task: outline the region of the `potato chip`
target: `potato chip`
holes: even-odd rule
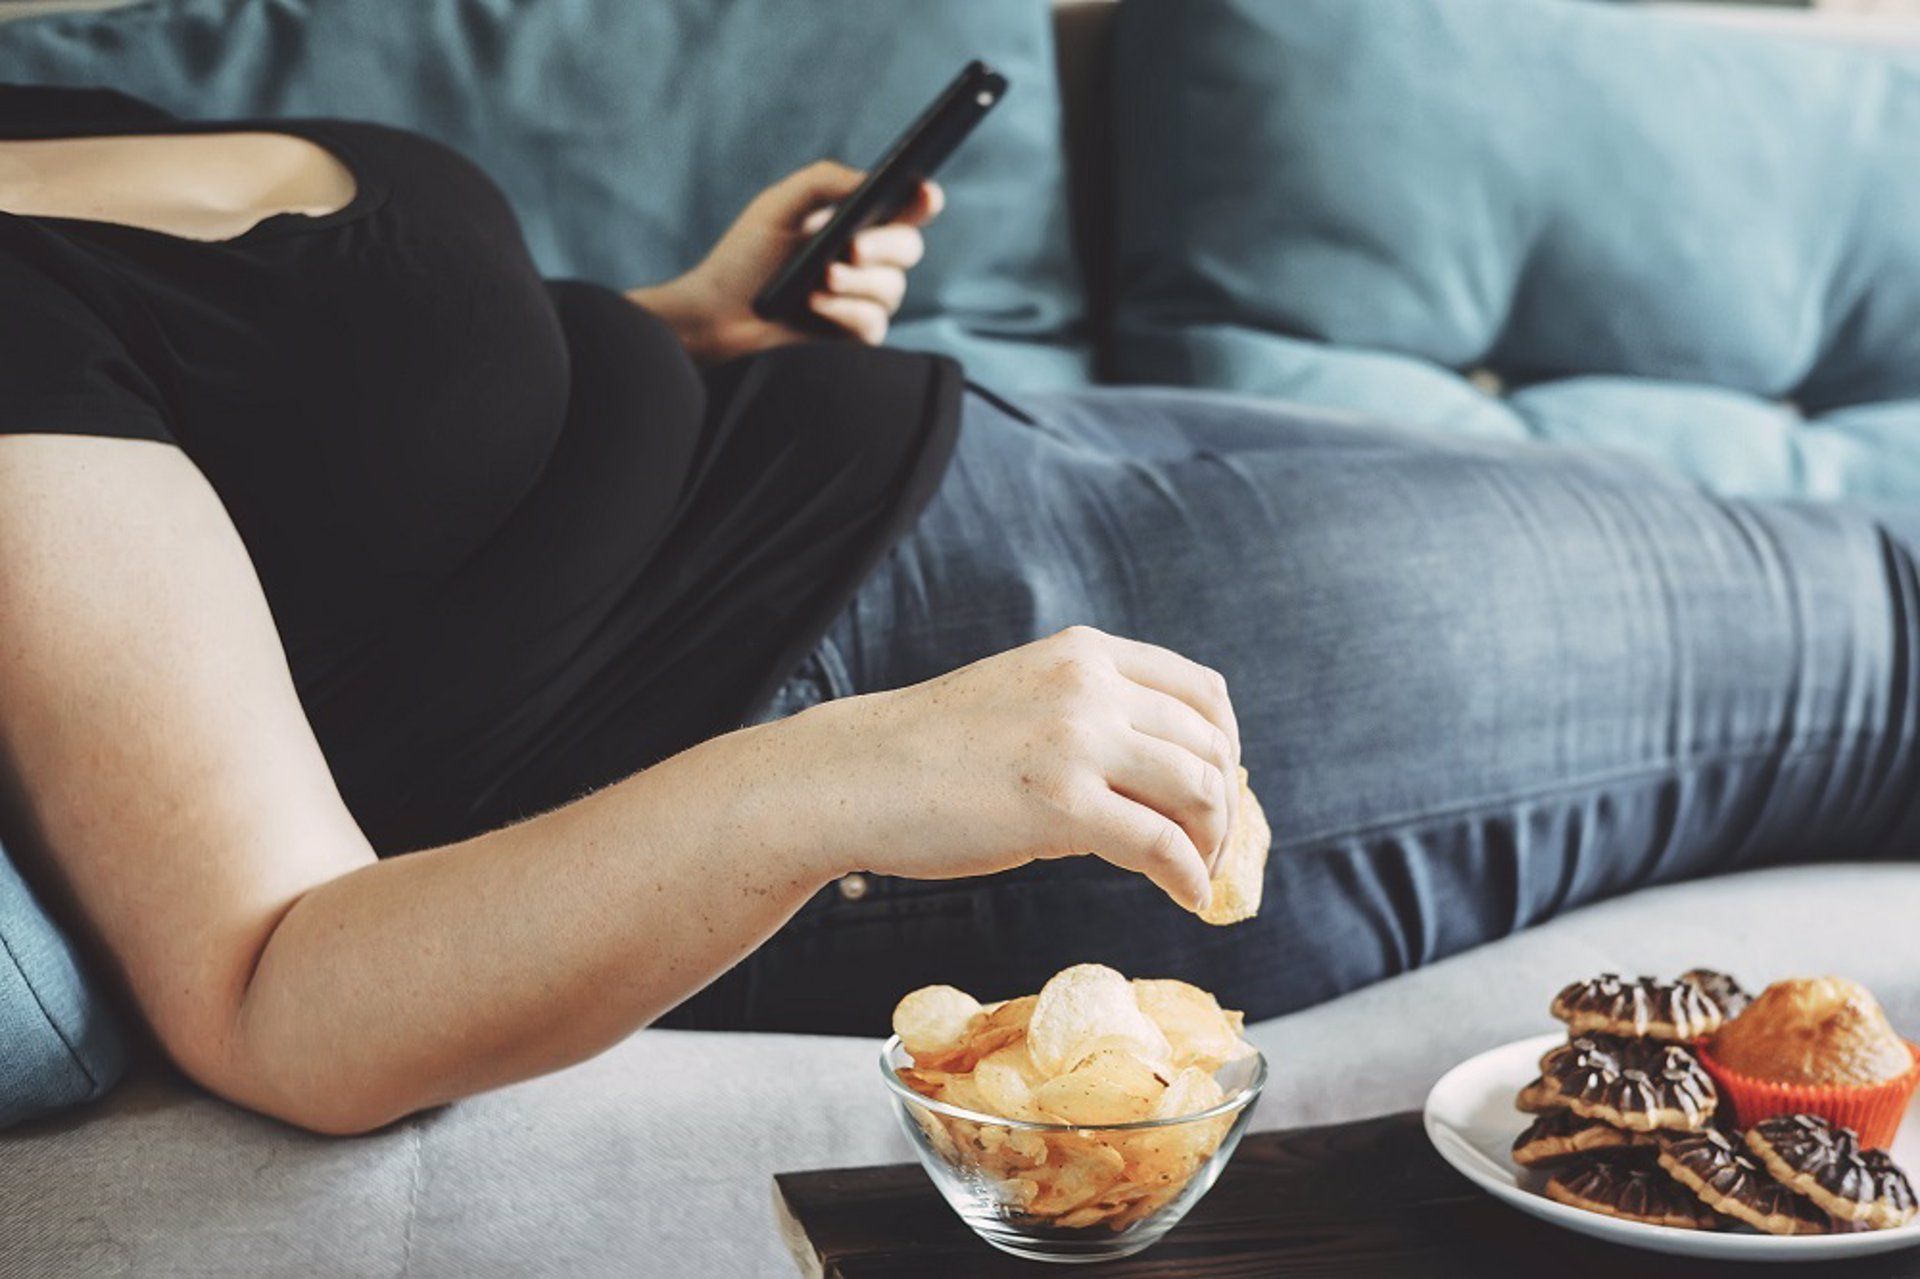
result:
[[[1038,1182],[1026,1176],[1015,1176],[1004,1179],[997,1188],[1000,1201],[1020,1212],[1030,1212],[1030,1206],[1039,1195],[1040,1187]]]
[[[1027,1130],[1008,1130],[1008,1148],[1016,1156],[1035,1166],[1049,1161],[1052,1149],[1047,1143],[1044,1134]]]
[[[1163,1188],[1155,1183],[1133,1181],[1124,1177],[1101,1194],[1098,1204],[1109,1209],[1114,1209],[1161,1192]]]
[[[1170,1063],[1148,1060],[1142,1057],[1140,1048],[1135,1040],[1124,1036],[1104,1036],[1084,1046],[1068,1064],[1068,1072],[1079,1069],[1094,1059],[1111,1053],[1128,1058],[1144,1067],[1156,1076],[1156,1093],[1174,1073]]]
[[[949,1105],[980,1113],[989,1114],[993,1113],[982,1094],[974,1077],[969,1074],[962,1073],[946,1075],[940,1085],[937,1099]]]
[[[943,1117],[948,1132],[968,1163],[975,1166],[984,1166],[988,1160],[987,1141],[985,1135],[989,1128],[976,1121],[951,1117]]]
[[[1154,1115],[1158,1118],[1172,1118],[1197,1114],[1216,1106],[1225,1099],[1225,1094],[1209,1070],[1191,1066],[1180,1071],[1168,1085],[1155,1104]]]
[[[904,1067],[897,1071],[899,1079],[913,1090],[925,1096],[938,1098],[942,1086],[948,1076],[948,1072]]]
[[[944,1117],[933,1112],[917,1106],[908,1106],[907,1109],[916,1124],[922,1131],[937,1154],[948,1163],[957,1163],[960,1158],[959,1151],[944,1122]]]
[[[1123,1156],[1127,1170],[1127,1179],[1143,1185],[1161,1186],[1183,1182],[1195,1160],[1194,1151],[1207,1145],[1207,1135],[1203,1132],[1196,1137],[1192,1130],[1182,1127],[1154,1128],[1113,1135],[1115,1147]]]
[[[1033,1104],[1055,1120],[1073,1124],[1111,1124],[1135,1122],[1150,1117],[1165,1087],[1152,1069],[1127,1050],[1123,1046],[1103,1048],[1088,1055],[1077,1068],[1046,1081],[1032,1091]]]
[[[1004,1173],[1036,1167],[1048,1161],[1050,1150],[1040,1132],[994,1125],[981,1125],[979,1143],[989,1169]]]
[[[1061,1215],[1054,1224],[1062,1228],[1073,1229],[1081,1229],[1098,1224],[1108,1216],[1112,1209],[1102,1204],[1093,1204]]]
[[[1212,1072],[1228,1061],[1252,1054],[1255,1050],[1241,1038],[1239,1032],[1211,994],[1188,983],[1171,979],[1135,979],[1132,984],[1140,1008],[1162,1030],[1172,1047],[1174,1067],[1197,1065]]]
[[[1108,1217],[1106,1224],[1110,1230],[1120,1231],[1166,1206],[1183,1186],[1164,1187],[1139,1197]]]
[[[973,1020],[982,1010],[981,1005],[971,996],[951,986],[935,985],[918,989],[905,996],[895,1008],[892,1019],[893,1029],[918,1066],[938,1065],[941,1059],[961,1047]]]
[[[1101,1039],[1119,1038],[1132,1044],[1140,1060],[1155,1064],[1171,1064],[1172,1050],[1161,1030],[1141,1011],[1128,980],[1112,969],[1098,964],[1084,964],[1066,968],[1049,980],[1037,996],[1026,1031],[1026,1042],[1032,1061],[1046,1076],[1064,1074]]]
[[[986,1006],[981,1016],[975,1019],[967,1034],[965,1050],[975,1055],[976,1060],[1024,1038],[1037,997],[1029,995]]]
[[[1132,1181],[1124,1177],[1111,1186],[1092,1204],[1076,1212],[1098,1211],[1109,1229],[1119,1230],[1165,1205],[1182,1188]]]
[[[1034,1065],[1023,1041],[1016,1041],[980,1059],[975,1066],[972,1077],[988,1113],[1015,1119],[1032,1120],[1041,1118],[1033,1097],[1033,1089],[1046,1080]]]
[[[1058,1217],[1095,1200],[1124,1173],[1124,1162],[1118,1153],[1107,1147],[1094,1145],[1072,1159],[1051,1161],[1015,1180],[1031,1182],[1036,1190],[1026,1209],[1036,1216]]]
[[[1197,913],[1204,922],[1215,925],[1227,925],[1253,918],[1259,911],[1263,893],[1265,868],[1272,840],[1271,830],[1260,805],[1249,784],[1246,769],[1240,770],[1240,796],[1234,825],[1229,831],[1211,881],[1212,899],[1208,908]]]

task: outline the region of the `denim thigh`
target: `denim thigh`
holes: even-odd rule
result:
[[[1231,396],[1119,389],[1002,403],[970,399],[954,465],[925,517],[873,575],[786,696],[787,704],[908,684],[1078,622],[1168,646],[1223,671],[1236,698],[1247,765],[1277,832],[1262,914],[1231,929],[1203,926],[1144,881],[1089,858],[1035,865],[995,879],[933,883],[865,879],[859,893],[827,890],[684,1023],[877,1033],[899,993],[929,981],[962,984],[984,999],[1027,990],[1059,967],[1086,960],[1197,981],[1257,1018],[1290,1011],[1638,886],[1784,860],[1902,855],[1914,849],[1915,573],[1906,515],[1718,499],[1623,457],[1498,442],[1455,441]]]

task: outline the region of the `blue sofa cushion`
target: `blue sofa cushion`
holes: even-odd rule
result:
[[[1713,386],[1602,376],[1559,379],[1514,391],[1505,403],[1532,436],[1542,440],[1635,453],[1728,496],[1781,497],[1909,505],[1920,495],[1920,399],[1894,400],[1835,409],[1810,418],[1792,406]]]
[[[1920,426],[1920,72],[1884,56],[1726,29],[1627,7],[1538,0],[1128,0],[1118,15],[1115,109],[1120,161],[1114,369],[1123,380],[1199,385],[1310,399],[1452,429],[1624,445],[1742,491],[1805,492],[1809,483],[1888,482],[1839,459]],[[1530,393],[1502,401],[1457,375],[1481,368]],[[1920,495],[1920,465],[1903,456],[1895,469],[1906,493]]]
[[[1087,376],[1081,283],[1069,240],[1056,76],[1048,7],[1030,0],[903,5],[896,0],[847,0],[805,5],[788,0],[404,0],[152,0],[124,9],[23,19],[0,26],[0,81],[116,87],[188,117],[342,115],[416,128],[463,150],[503,184],[519,211],[543,270],[624,287],[666,279],[694,264],[757,190],[821,156],[865,165],[968,57],[984,57],[1008,74],[1013,86],[1003,104],[942,173],[952,199],[914,281],[894,342],[958,355],[977,377],[1020,385],[1074,385]]]
[[[117,1081],[125,1065],[123,1041],[108,1005],[86,979],[73,946],[41,908],[25,882],[0,847],[0,1128],[99,1096]]]

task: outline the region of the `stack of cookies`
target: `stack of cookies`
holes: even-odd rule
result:
[[[1884,1152],[1863,1149],[1852,1131],[1816,1115],[1772,1117],[1741,1133],[1693,1046],[1740,1012],[1749,999],[1731,977],[1696,969],[1671,982],[1604,975],[1568,986],[1555,997],[1550,1012],[1568,1026],[1568,1038],[1541,1058],[1540,1076],[1521,1090],[1516,1105],[1537,1117],[1513,1144],[1514,1162],[1546,1174],[1545,1194],[1571,1206],[1645,1224],[1700,1230],[1735,1229],[1736,1223],[1775,1235],[1817,1234],[1901,1225],[1915,1216],[1914,1190]]]

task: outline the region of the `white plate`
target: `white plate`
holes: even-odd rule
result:
[[[1531,1119],[1514,1109],[1515,1094],[1538,1074],[1539,1057],[1565,1035],[1546,1034],[1487,1051],[1456,1066],[1433,1086],[1423,1111],[1426,1133],[1442,1157],[1476,1184],[1515,1207],[1551,1223],[1618,1244],[1679,1255],[1728,1260],[1804,1262],[1884,1252],[1920,1245],[1920,1220],[1894,1230],[1839,1235],[1779,1237],[1758,1234],[1697,1231],[1636,1223],[1578,1209],[1544,1197],[1542,1176],[1519,1168],[1509,1156],[1513,1140]],[[1920,1170],[1920,1103],[1917,1099],[1890,1153],[1910,1173]]]

